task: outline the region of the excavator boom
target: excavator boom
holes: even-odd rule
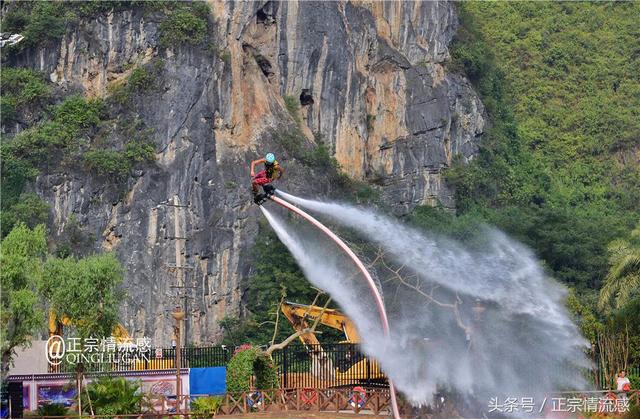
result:
[[[296,331],[302,330],[309,327],[309,323],[313,323],[319,316],[319,323],[332,328],[342,331],[345,335],[346,341],[350,343],[360,343],[360,338],[355,326],[349,318],[338,310],[332,309],[324,309],[318,306],[300,304],[289,302],[281,303],[281,310],[290,322]],[[306,344],[319,344],[317,338],[311,333],[307,333],[301,336],[301,340]]]

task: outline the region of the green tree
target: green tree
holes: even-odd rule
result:
[[[160,24],[160,44],[164,47],[178,47],[184,45],[198,45],[203,43],[207,34],[207,17],[209,12],[206,4],[199,2],[194,2],[195,7],[188,8],[183,7],[169,14],[167,18]]]
[[[110,336],[114,327],[118,321],[118,309],[122,296],[120,286],[123,280],[123,268],[113,254],[104,254],[91,256],[78,260],[71,257],[63,259],[51,258],[45,263],[39,289],[53,311],[60,317],[66,317],[71,320],[77,335],[81,340],[90,337]]]
[[[632,232],[630,240],[621,239],[613,241],[608,247],[609,253],[610,268],[603,287],[600,294],[599,307],[604,311],[608,311],[612,308],[610,303],[613,299],[615,308],[621,308],[631,301],[632,297],[640,290],[640,222]]]
[[[241,337],[236,333],[226,334],[229,338],[233,337],[235,341],[227,340],[228,344],[238,345],[244,343],[266,344],[271,341],[274,328],[275,315],[279,308],[279,302],[283,294],[289,299],[298,302],[312,302],[316,292],[307,281],[291,254],[267,225],[261,225],[261,231],[252,250],[253,262],[253,271],[249,279],[245,296],[245,300],[250,310],[250,315],[238,322],[228,318],[225,324],[230,331],[232,326],[242,328],[246,334],[242,343],[236,340]],[[281,321],[276,341],[286,338],[294,330],[285,322]]]
[[[40,225],[30,230],[25,224],[20,223],[10,232],[0,245],[0,261],[1,307],[0,317],[1,321],[0,335],[2,358],[2,378],[5,378],[17,347],[29,347],[32,337],[44,323],[44,313],[37,294],[37,285],[41,280],[44,260],[46,253],[46,238],[44,226]]]
[[[23,193],[19,198],[17,202],[8,209],[0,213],[0,223],[2,226],[2,231],[10,232],[17,223],[23,223],[32,228],[40,224],[46,223],[49,215],[49,205],[40,199],[36,194],[30,193]]]
[[[254,385],[258,390],[266,390],[275,389],[279,387],[277,368],[270,354],[263,352],[260,348],[249,345],[244,345],[237,349],[229,363],[227,369],[227,390],[232,393],[237,393],[251,390],[252,376],[256,377]]]

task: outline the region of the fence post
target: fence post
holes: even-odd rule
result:
[[[282,352],[283,360],[282,364],[283,380],[283,386],[284,388],[288,388],[288,346],[285,346]]]

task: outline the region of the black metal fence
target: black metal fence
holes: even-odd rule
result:
[[[312,345],[292,344],[272,354],[278,369],[282,388],[321,388],[358,385],[374,386],[386,384],[386,379],[382,373],[377,362],[366,358],[360,351],[358,345],[346,343],[334,343],[336,344]],[[82,360],[82,367],[85,372],[114,372],[171,369],[175,369],[176,348],[151,348],[145,351],[131,351],[94,354]],[[210,346],[208,347],[186,347],[181,349],[181,368],[189,368],[226,366],[233,354],[233,348],[221,346]],[[49,372],[61,373],[74,372],[78,363],[76,357],[63,357],[63,363],[55,366],[50,365]]]
[[[359,385],[366,386],[387,386],[386,377],[382,373],[378,364],[375,360],[369,359],[362,354],[358,345],[345,343],[336,344],[312,345],[292,344],[279,351],[273,353],[273,357],[278,367],[282,388],[322,388]]]
[[[176,348],[148,348],[144,350],[131,350],[76,354],[66,354],[59,365],[49,365],[49,372],[62,373],[75,372],[77,364],[82,363],[83,370],[87,372],[111,372],[168,369],[175,368]],[[207,347],[187,347],[181,348],[181,368],[192,368],[222,366],[226,366],[233,354],[232,349],[222,346],[211,346]]]

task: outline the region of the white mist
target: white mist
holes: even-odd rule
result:
[[[566,389],[583,389],[588,386],[579,368],[590,367],[583,351],[586,343],[569,317],[564,305],[565,289],[546,276],[539,263],[528,249],[495,229],[486,228],[487,247],[481,251],[473,251],[450,239],[414,229],[388,217],[347,205],[306,200],[278,191],[284,199],[327,216],[339,223],[355,230],[380,246],[396,268],[404,266],[400,273],[406,284],[388,270],[378,268],[371,272],[381,285],[390,322],[391,339],[383,337],[374,305],[361,284],[362,280],[353,266],[317,233],[291,227],[262,207],[264,213],[281,240],[289,249],[310,281],[330,294],[360,329],[364,351],[377,359],[402,393],[414,404],[430,403],[437,387],[446,387],[472,397],[480,403],[488,402],[489,397],[539,397],[550,392]]]

